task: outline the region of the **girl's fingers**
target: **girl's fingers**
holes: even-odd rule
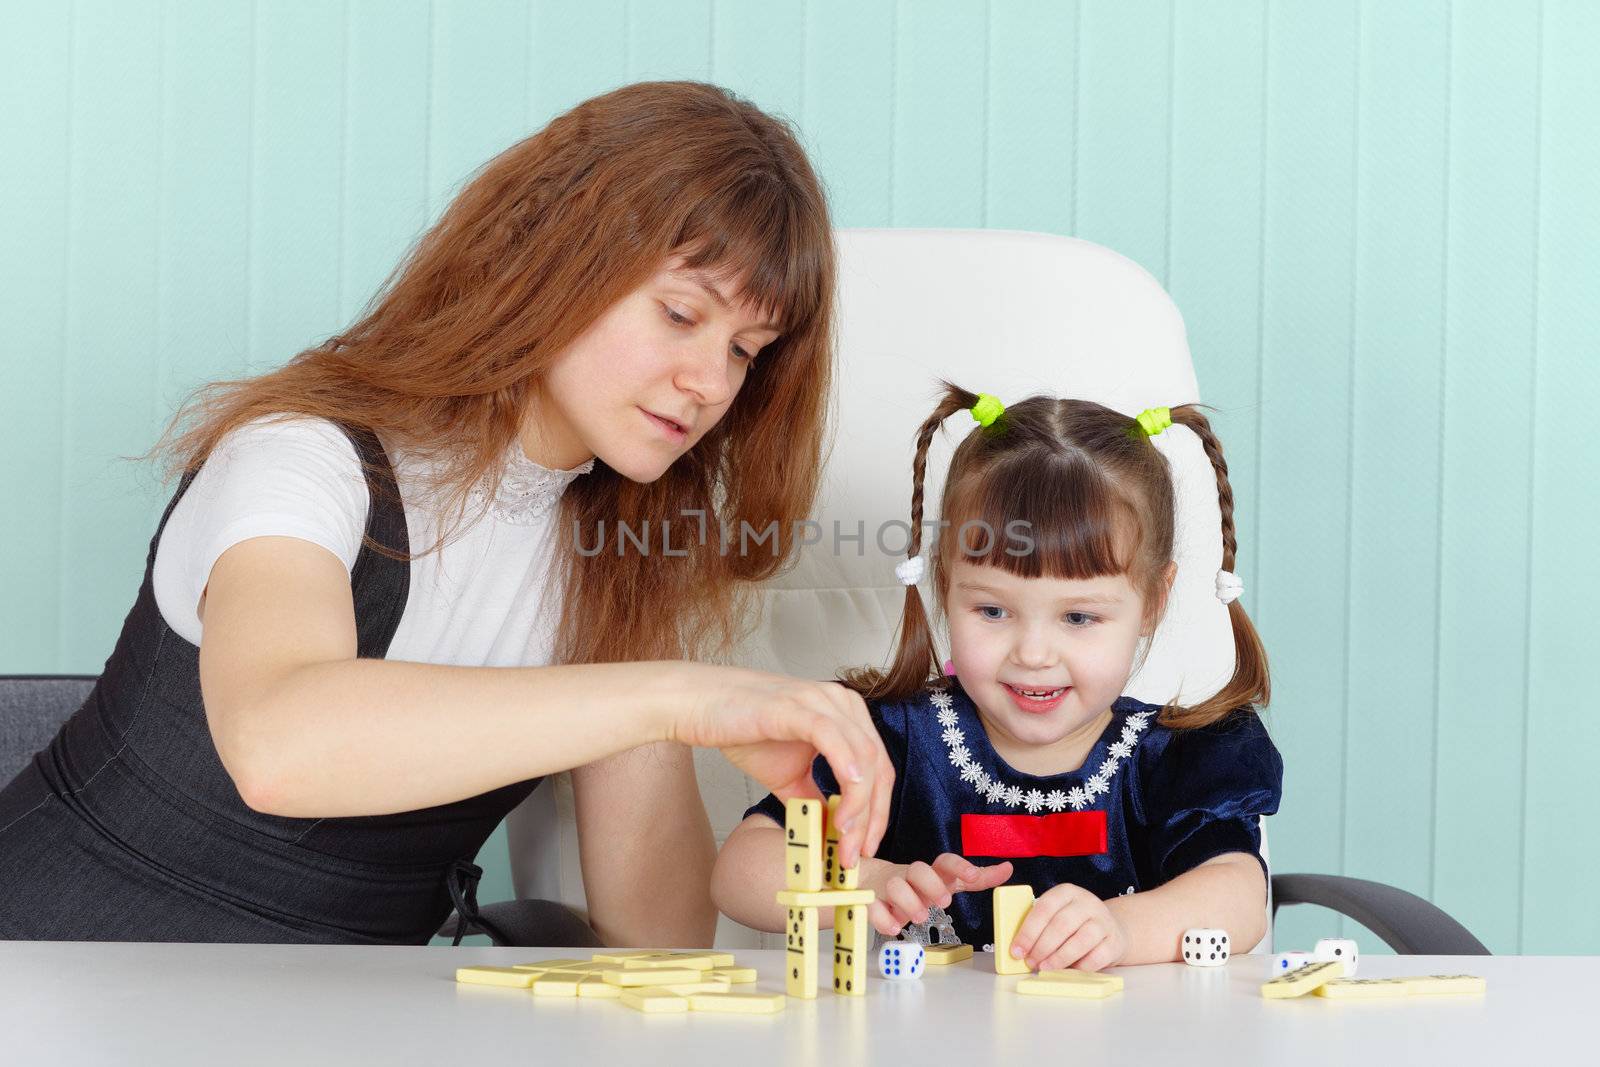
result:
[[[941,908],[949,907],[951,899],[950,888],[937,872],[926,863],[917,862],[910,865],[905,878],[925,905],[935,905]]]
[[[1052,968],[1069,966],[1070,962],[1061,962],[1059,953],[1072,936],[1087,925],[1088,916],[1083,909],[1069,904],[1056,913],[1027,952],[1027,960],[1033,968]]]
[[[1059,898],[1047,894],[1039,898],[1024,918],[1012,940],[1012,956],[1017,959],[1029,956],[1044,930],[1064,907],[1064,902]]]
[[[1085,955],[1077,961],[1075,965],[1077,969],[1085,971],[1099,971],[1112,964],[1112,943],[1110,938],[1105,938]]]
[[[975,878],[968,880],[960,887],[961,891],[970,892],[987,890],[1008,883],[1013,873],[1013,865],[1007,861],[997,864],[978,868]]]
[[[965,886],[975,882],[979,876],[979,868],[961,856],[953,853],[943,853],[933,861],[932,870],[950,887]]]
[[[919,923],[926,922],[928,917],[927,909],[922,900],[905,879],[897,878],[885,885],[884,901],[893,916],[903,924],[909,922]]]
[[[883,936],[892,938],[899,934],[904,924],[896,920],[884,903],[880,901],[875,901],[869,905],[869,918],[876,930]]]
[[[1044,962],[1048,964],[1048,969],[1066,969],[1078,964],[1089,952],[1105,941],[1105,931],[1099,922],[1091,918],[1082,922],[1071,936],[1066,939]]]

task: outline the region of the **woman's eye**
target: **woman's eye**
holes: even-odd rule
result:
[[[732,351],[736,357],[743,361],[750,361],[754,359],[754,355],[745,351],[741,346],[733,345]]]
[[[1072,626],[1087,626],[1097,621],[1096,617],[1090,614],[1081,612],[1069,612],[1065,617]]]
[[[679,313],[669,305],[662,304],[663,309],[668,318],[676,325],[685,326],[693,326],[695,321]]]

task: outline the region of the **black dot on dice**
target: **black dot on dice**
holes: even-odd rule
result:
[[[1211,944],[1215,945],[1217,942],[1217,938],[1213,936],[1210,940]]]
[[[1335,948],[1334,953],[1335,957],[1342,955],[1342,948]]]

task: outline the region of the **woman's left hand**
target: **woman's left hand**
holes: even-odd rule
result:
[[[1060,884],[1040,896],[1020,926],[1012,944],[1013,957],[1025,958],[1032,970],[1054,970],[1074,967],[1086,971],[1096,971],[1119,963],[1127,951],[1127,937],[1123,926],[1102,901],[1091,892],[1073,884]]]

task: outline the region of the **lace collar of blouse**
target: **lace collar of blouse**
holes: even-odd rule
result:
[[[519,441],[514,441],[507,452],[503,475],[495,489],[488,508],[499,520],[512,525],[526,526],[535,524],[553,509],[568,486],[579,477],[592,471],[595,462],[593,458],[570,470],[553,470],[540,465],[527,457]],[[480,499],[488,494],[487,482],[476,490],[474,495]]]

